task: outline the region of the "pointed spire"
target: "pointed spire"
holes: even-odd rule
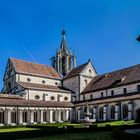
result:
[[[64,29],[62,31],[62,36],[61,49],[67,53],[68,53],[68,51],[66,43],[66,38],[65,37],[66,33]]]

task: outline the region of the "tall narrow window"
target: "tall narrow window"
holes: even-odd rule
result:
[[[38,123],[37,122],[37,111],[34,111],[34,122]]]
[[[103,92],[101,92],[101,97],[103,97]]]
[[[45,109],[43,112],[43,122],[47,122],[47,113]]]
[[[17,117],[17,115],[16,110],[12,110],[11,115],[11,123],[16,123]]]
[[[85,95],[83,95],[83,100],[85,100]]]
[[[102,120],[103,120],[103,108],[102,106],[99,110],[99,119]]]
[[[0,111],[0,124],[4,124],[4,110],[2,108]]]
[[[111,106],[110,112],[111,116],[111,120],[112,118],[114,121],[115,117],[115,106]]]
[[[93,99],[93,94],[90,94],[90,99]]]
[[[128,117],[128,107],[125,103],[123,106],[123,111],[122,109],[123,113],[123,119],[127,119]]]
[[[24,110],[22,113],[22,115],[23,123],[27,123],[27,110]]]
[[[86,78],[84,81],[85,85],[86,87],[88,83],[87,79]]]

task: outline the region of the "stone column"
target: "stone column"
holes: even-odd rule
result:
[[[130,102],[128,105],[128,120],[131,120],[132,118],[132,104]]]
[[[33,110],[30,110],[30,123],[33,124],[34,122],[34,114]]]
[[[93,119],[96,120],[96,107],[94,107],[93,110]]]
[[[107,107],[105,105],[103,108],[103,120],[106,121],[107,119]]]
[[[68,121],[69,121],[69,110],[66,110],[66,114],[65,112],[66,116],[65,120]]]
[[[53,116],[52,115],[53,111],[51,109],[49,112],[49,122],[51,123],[52,122],[52,118]]]
[[[115,105],[115,120],[119,120],[119,106],[117,105]]]
[[[80,120],[80,110],[77,110],[77,119]]]
[[[11,123],[11,109],[7,108],[5,111],[5,123],[6,125],[10,125]]]
[[[42,125],[43,121],[43,110],[40,110],[40,122]]]
[[[21,124],[23,123],[23,118],[22,111],[23,110],[19,109],[18,113],[18,117],[17,120],[18,118],[18,123]]]

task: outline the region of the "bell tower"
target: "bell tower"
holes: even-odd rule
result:
[[[66,34],[65,30],[62,30],[62,39],[60,47],[60,49],[56,51],[56,56],[54,56],[51,58],[52,64],[52,65],[56,70],[59,73],[63,76],[64,76],[70,72],[75,66],[76,68],[76,54],[71,52],[72,51],[68,50],[66,42]]]

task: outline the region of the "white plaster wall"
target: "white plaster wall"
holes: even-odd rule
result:
[[[40,77],[35,76],[25,75],[20,74],[18,80],[20,82],[28,82],[27,79],[28,78],[32,79],[31,80],[30,83],[40,84],[44,84],[42,82],[44,79],[45,83],[44,85],[49,85],[58,86],[62,86],[62,84],[61,80],[56,79],[52,79]],[[57,81],[58,85],[55,84]]]
[[[79,84],[79,77],[77,76],[73,77],[72,77],[68,79],[65,79],[63,82],[63,86],[69,89],[74,92],[75,92],[75,94],[77,98],[78,101],[79,97],[79,87],[80,89]]]
[[[58,95],[61,95],[63,97],[60,97],[60,101],[65,101],[64,98],[64,97],[68,97],[67,103],[68,102],[72,101],[71,100],[71,94],[69,93],[53,92],[49,91],[32,90],[29,90],[29,99],[31,100],[35,100],[35,96],[37,95],[41,97],[40,98],[39,100],[43,100],[44,98],[44,94],[45,96],[45,101],[51,101],[53,100],[50,99],[51,96],[54,96],[55,98],[55,100],[52,101],[57,101],[58,101]]]
[[[98,98],[102,97],[101,96],[101,92],[103,92],[103,97],[110,96],[111,96],[111,90],[114,90],[114,95],[119,95],[124,94],[123,91],[124,88],[127,88],[127,93],[125,94],[129,93],[138,91],[137,90],[137,85],[140,85],[140,83],[136,83],[138,84],[134,84],[118,87],[117,87],[105,90],[97,91],[89,93],[86,93],[85,95],[85,99],[90,99],[90,94],[94,95],[93,96],[93,99]],[[81,93],[80,98],[80,100],[83,100],[83,96]]]

